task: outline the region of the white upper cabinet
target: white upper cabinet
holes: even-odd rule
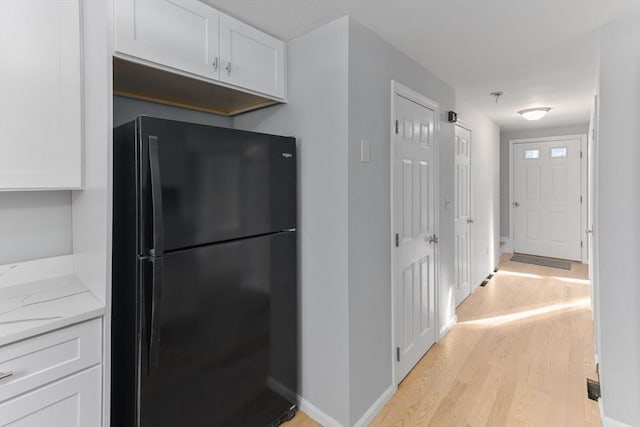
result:
[[[221,12],[220,17],[220,54],[222,62],[221,80],[225,82],[280,98],[285,98],[284,83],[284,43],[277,39]]]
[[[158,64],[201,76],[219,79],[219,12],[197,0],[115,0],[115,33],[116,51]]]
[[[0,8],[0,190],[81,188],[82,182],[82,134],[80,9],[79,0],[46,0],[12,1],[1,0]]]
[[[213,80],[219,84],[280,99],[285,99],[285,74],[284,43],[197,0],[115,0],[115,28],[116,52],[122,57],[139,61],[147,65],[183,72]]]

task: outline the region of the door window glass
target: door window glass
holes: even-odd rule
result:
[[[566,158],[567,156],[567,148],[565,147],[557,147],[555,148],[551,148],[550,151],[550,157],[553,158]]]
[[[539,159],[540,155],[540,150],[538,149],[526,149],[528,150],[524,150],[524,159]]]

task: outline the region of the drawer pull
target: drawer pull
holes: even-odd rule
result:
[[[7,378],[13,375],[13,372],[0,372],[0,380]]]

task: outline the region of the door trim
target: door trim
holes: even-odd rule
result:
[[[395,264],[394,193],[394,163],[395,159],[393,146],[395,114],[396,110],[395,95],[400,96],[434,111],[435,120],[434,125],[434,173],[435,179],[434,188],[435,194],[434,219],[436,232],[440,235],[439,192],[439,166],[440,158],[439,141],[440,121],[439,104],[425,96],[395,80],[391,80],[391,98],[389,139],[390,163],[390,221],[389,228],[390,232],[391,264],[390,290],[391,294],[391,344],[390,352],[392,385],[397,389],[398,382],[396,378],[396,349],[395,316],[395,275],[396,271]],[[442,339],[439,317],[439,247],[436,243],[434,250],[434,319],[435,343]]]
[[[510,234],[509,238],[512,244],[513,251],[515,250],[514,227],[514,213],[513,209],[514,193],[514,175],[513,154],[515,144],[526,143],[559,141],[580,139],[580,149],[583,154],[580,160],[580,192],[583,199],[580,210],[581,224],[581,230],[584,232],[587,228],[587,220],[588,197],[586,185],[587,169],[588,165],[587,134],[572,134],[570,135],[564,135],[533,138],[509,139],[509,201],[509,230]],[[583,243],[581,250],[581,263],[588,263],[588,251],[586,243],[586,236],[583,234],[581,238]]]
[[[470,135],[469,148],[468,195],[468,215],[473,221],[473,186],[474,188],[472,170],[473,172],[473,159],[472,155],[473,139],[473,131],[470,125],[464,121],[459,119],[454,125],[468,131]],[[473,240],[473,222],[469,228],[469,279],[469,294],[465,299],[469,297],[480,285],[480,283],[474,284],[473,263],[474,265]],[[457,188],[454,188],[454,210],[455,208],[455,201],[457,201]],[[456,309],[464,300],[459,303],[456,302]],[[454,168],[455,166],[455,154],[454,156]],[[454,257],[458,256],[454,253]]]

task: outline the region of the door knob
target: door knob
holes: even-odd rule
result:
[[[433,235],[428,237],[428,242],[431,244],[438,243],[438,237],[435,235]]]
[[[475,222],[474,221],[472,218],[468,218],[467,221],[467,223],[471,224]]]
[[[520,203],[519,205],[519,202],[515,201],[517,202],[513,202],[513,206],[515,207],[519,207]]]
[[[589,229],[585,230],[585,233],[588,234],[592,234],[593,232],[593,230],[592,229]]]

